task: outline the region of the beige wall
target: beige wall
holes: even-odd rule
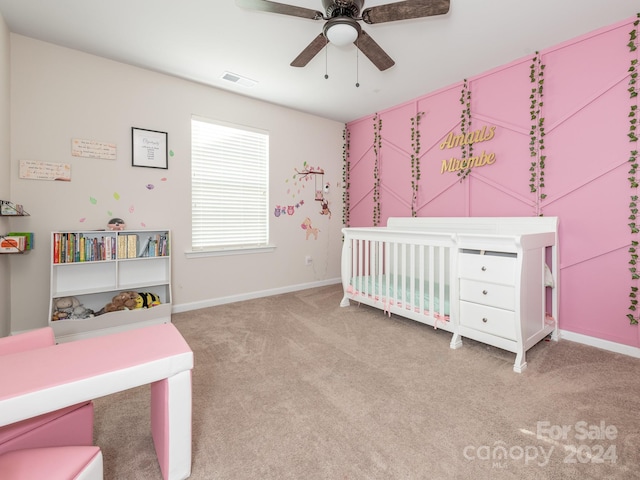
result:
[[[110,217],[122,217],[131,228],[170,228],[173,233],[173,308],[180,311],[225,302],[334,282],[339,280],[342,216],[342,190],[338,188],[342,175],[342,124],[168,76],[11,34],[11,129],[11,188],[14,201],[23,204],[32,216],[25,218],[21,228],[36,232],[36,250],[12,260],[11,328],[14,332],[47,325],[51,230],[104,228]],[[184,254],[190,249],[190,119],[193,114],[270,131],[270,208],[304,201],[292,216],[270,217],[271,241],[278,247],[271,253],[189,259]],[[168,170],[131,167],[130,140],[132,126],[168,132],[170,156]],[[333,185],[329,198],[333,217],[322,216],[310,184],[293,186],[293,174],[306,163],[326,170],[325,181]],[[72,182],[62,182],[19,179],[19,160],[72,164]],[[117,144],[117,161],[72,157],[71,141],[73,137]],[[317,240],[306,240],[301,224],[307,215],[321,232]],[[310,254],[314,259],[312,267],[304,266],[304,256]]]
[[[4,19],[0,15],[0,199],[10,200],[10,138],[10,75],[10,51],[9,32]],[[0,337],[8,335],[10,328],[10,255],[0,255]],[[5,233],[11,229],[11,220],[5,217],[0,217],[0,234]]]

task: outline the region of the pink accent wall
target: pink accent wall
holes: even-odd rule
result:
[[[631,53],[627,45],[635,17],[540,52],[544,70],[544,90],[542,114],[545,118],[545,186],[541,191],[548,196],[538,204],[542,215],[560,217],[561,296],[559,325],[561,329],[635,347],[640,346],[639,327],[629,325],[628,312],[631,279],[628,249],[633,238],[628,224],[630,196],[638,194],[629,184],[630,152],[639,148],[627,138],[630,126],[629,65],[638,53]],[[461,158],[460,147],[442,151],[439,146],[449,132],[460,133],[462,106],[460,102],[463,81],[377,114],[382,123],[379,161],[380,191],[380,225],[385,225],[389,216],[411,216],[411,119],[423,111],[420,127],[420,180],[416,206],[417,216],[532,216],[537,214],[538,196],[530,191],[530,95],[532,87],[530,76],[531,55],[467,80],[471,96],[471,130],[496,125],[494,139],[473,145],[473,154],[495,153],[496,163],[475,169],[462,182],[454,172],[441,173],[442,161],[451,157]],[[349,226],[371,226],[374,218],[374,114],[347,124],[350,137],[349,159],[350,165]]]

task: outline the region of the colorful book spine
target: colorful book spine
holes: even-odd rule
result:
[[[60,263],[60,233],[55,232],[53,238],[53,263],[56,264]]]
[[[129,234],[126,236],[127,240],[127,257],[125,258],[136,258],[137,254],[137,235],[133,234]]]
[[[86,261],[86,241],[85,237],[81,234],[80,233],[79,242],[79,261],[82,262]]]
[[[127,239],[125,235],[118,235],[117,242],[118,242],[117,249],[117,258],[120,259],[127,258]]]

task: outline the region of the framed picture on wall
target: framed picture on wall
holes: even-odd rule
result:
[[[168,169],[168,153],[167,149],[168,139],[168,133],[157,131],[132,127],[132,166],[154,168]]]

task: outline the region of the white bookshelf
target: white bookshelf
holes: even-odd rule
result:
[[[97,231],[60,231],[51,233],[51,260],[49,324],[54,330],[57,342],[61,343],[151,325],[170,322],[172,305],[171,288],[170,230],[166,229],[147,230]],[[153,307],[104,313],[87,318],[69,318],[53,320],[55,300],[64,297],[76,297],[82,306],[97,313],[119,293],[125,291],[152,293],[160,298],[160,304]],[[130,249],[127,240],[135,243],[135,248]],[[144,248],[149,239],[151,248]]]

